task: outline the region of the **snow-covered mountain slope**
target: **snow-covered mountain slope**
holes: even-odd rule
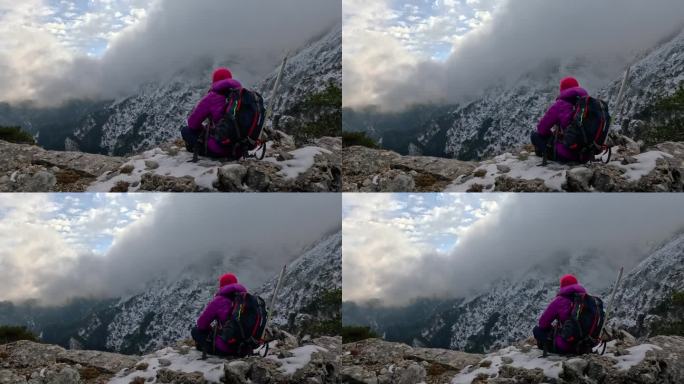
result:
[[[671,96],[680,88],[684,86],[684,29],[670,40],[657,47],[632,65],[628,86],[625,90],[624,102],[621,110],[623,119],[642,119],[647,117],[648,109],[661,98]],[[620,111],[616,111],[620,87],[622,82],[621,78],[616,80],[600,91],[599,96],[609,101],[610,107],[616,117]]]
[[[462,160],[478,160],[498,155],[529,142],[529,136],[546,110],[554,101],[557,96],[559,79],[569,75],[577,77],[589,92],[609,101],[613,117],[617,116],[616,104],[623,75],[606,69],[614,66],[595,62],[590,58],[575,58],[563,63],[543,63],[515,81],[484,90],[482,94],[469,103],[447,106],[426,120],[417,120],[411,117],[416,112],[412,109],[405,112],[405,123],[390,128],[381,123],[373,124],[373,120],[392,120],[394,115],[375,114],[373,118],[364,115],[365,121],[345,125],[346,130],[365,131],[375,139],[382,142],[384,147],[406,155],[410,144],[415,145],[426,155],[455,158]],[[658,124],[671,123],[675,116],[680,122],[682,118],[681,106],[675,111],[654,110],[654,106],[664,98],[672,96],[682,86],[684,79],[684,31],[641,56],[631,64],[632,70],[625,97],[623,118],[644,121],[658,120]],[[642,138],[639,131],[645,128],[633,127],[636,122],[627,122],[623,133],[638,139]],[[403,139],[397,143],[386,140],[401,133]],[[356,119],[359,112],[353,111],[348,114]],[[647,143],[651,145],[664,141],[656,139]],[[677,134],[669,132],[670,137]]]
[[[618,290],[615,308],[610,323],[615,326],[627,329],[630,333],[640,336],[649,336],[657,333],[659,329],[677,321],[682,322],[683,318],[681,297],[677,302],[677,295],[684,295],[684,234],[670,242],[643,261],[625,277]]]
[[[566,273],[573,273],[584,277],[588,281],[599,281],[595,275],[600,271],[587,271],[586,265],[594,265],[591,255],[576,255],[563,261],[561,257],[556,265],[536,266],[520,276],[511,276],[500,280],[490,286],[485,293],[474,297],[434,317],[431,325],[423,330],[422,334],[426,345],[447,347],[453,349],[482,353],[494,349],[498,349],[528,337],[539,316],[558,292],[558,277]],[[604,288],[586,284],[588,290],[596,294]]]
[[[299,258],[288,266],[282,280],[281,286],[275,301],[273,323],[286,328],[299,331],[306,319],[301,316],[316,318],[322,321],[336,319],[340,319],[342,272],[342,235],[340,231],[329,236],[316,244]],[[255,291],[269,303],[279,276],[275,276]]]
[[[82,125],[76,129],[71,139],[80,149],[89,150],[99,149],[111,155],[125,155],[149,148],[179,136],[181,127],[186,124],[188,114],[207,91],[206,81],[202,82],[202,78],[195,76],[179,76],[164,84],[147,84],[141,87],[137,94],[115,102],[102,110],[87,116]]]
[[[585,287],[591,293],[603,297],[607,305],[610,288],[599,283],[610,284],[611,271],[592,268],[588,270],[587,265],[597,266],[592,261],[592,256],[584,255],[572,258],[555,266],[537,267],[522,276],[503,280],[495,284],[484,294],[476,297],[434,318],[434,326],[423,331],[428,344],[432,345],[431,337],[439,332],[440,327],[450,327],[450,348],[478,352],[501,348],[528,337],[539,316],[556,294],[558,287],[557,277],[568,272],[584,277]],[[635,327],[637,320],[671,297],[673,292],[682,290],[683,285],[684,236],[678,236],[650,255],[629,274],[621,286],[622,295],[618,298],[616,310],[611,317],[618,326]]]
[[[292,115],[297,104],[309,96],[321,93],[330,85],[342,88],[342,25],[339,24],[317,41],[309,45],[288,59],[284,72],[274,109],[274,114],[287,115]],[[255,89],[263,95],[267,104],[270,100],[272,90],[280,68],[278,67],[262,81],[256,85]]]
[[[167,278],[159,279],[150,283],[143,292],[121,300],[106,310],[93,313],[78,332],[77,338],[87,348],[108,350],[126,353],[143,353],[155,350],[189,337],[189,331],[201,311],[216,293],[215,273],[209,272],[188,271],[170,282]],[[283,280],[280,293],[276,302],[274,323],[284,328],[300,331],[301,327],[293,321],[298,313],[306,313],[309,323],[323,322],[340,317],[339,310],[342,301],[333,293],[341,288],[341,233],[337,232],[316,243],[288,266],[288,271]],[[276,276],[252,291],[268,300],[272,291]]]
[[[512,88],[498,87],[487,91],[485,95],[476,101],[462,107],[457,108],[450,114],[450,124],[446,129],[445,136],[444,153],[447,157],[463,159],[480,159],[499,154],[504,150],[516,147],[529,141],[529,135],[536,125],[536,120],[545,113],[545,108],[552,103],[556,96],[558,72],[554,71],[545,76],[530,76],[523,78]],[[421,144],[426,144],[427,137],[423,137]]]
[[[69,141],[81,149],[93,152],[103,151],[108,154],[125,155],[149,149],[163,142],[180,137],[180,128],[186,124],[187,116],[207,91],[210,69],[188,73],[181,73],[163,84],[144,84],[137,94],[118,100],[105,108],[85,117],[81,126],[76,129]],[[282,115],[296,114],[294,107],[309,97],[323,92],[331,84],[341,88],[341,24],[325,35],[294,54],[288,62],[277,98],[278,102],[275,112]],[[271,91],[279,66],[260,83],[243,85],[260,91],[265,98],[270,98]]]
[[[559,256],[555,264],[539,265],[523,273],[501,279],[490,285],[485,292],[463,300],[451,300],[451,304],[442,307],[441,311],[422,321],[418,336],[413,340],[403,340],[390,335],[387,340],[404,342],[419,346],[452,349],[469,352],[484,353],[506,347],[529,337],[541,314],[558,292],[558,276],[568,273],[576,274],[589,292],[603,298],[607,306],[615,272],[594,261],[595,255],[582,254],[564,258]],[[640,337],[648,337],[658,334],[664,329],[681,323],[683,304],[676,294],[684,291],[684,235],[679,235],[666,243],[648,256],[623,279],[610,324],[629,331]],[[380,330],[389,325],[397,326],[371,311],[364,311],[370,318],[360,323]],[[404,318],[403,322],[405,326],[416,325],[416,318],[421,316],[413,314]]]

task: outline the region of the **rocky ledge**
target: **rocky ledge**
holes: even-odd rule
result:
[[[604,355],[592,354],[568,357],[553,355],[543,357],[542,352],[528,341],[485,355],[480,355],[435,349],[413,348],[406,345],[376,340],[371,340],[343,345],[342,367],[341,376],[343,382],[372,384],[391,383],[400,383],[507,384],[537,384],[542,383],[565,384],[592,384],[596,383],[615,384],[625,383],[638,384],[671,384],[684,382],[684,336],[657,336],[639,343],[630,337],[610,342]]]
[[[330,137],[317,138],[308,146],[296,148],[292,138],[279,131],[276,141],[271,142],[264,159],[260,161],[250,159],[237,162],[223,162],[202,158],[196,163],[191,162],[192,154],[186,151],[182,142],[166,143],[152,150],[128,158],[106,156],[76,152],[48,151],[36,146],[11,143],[0,141],[0,192],[80,192],[84,191],[103,192],[127,192],[146,191],[169,192],[208,192],[212,191],[239,192],[257,191],[262,192],[339,192],[341,188],[341,139]]]
[[[422,383],[447,383],[464,368],[478,363],[484,357],[480,355],[442,349],[420,348],[414,348],[405,344],[389,342],[377,339],[368,339],[361,342],[342,344],[343,353],[340,359],[342,367],[340,374],[343,383],[363,384],[384,384],[395,383],[399,384]]]
[[[597,162],[584,165],[550,163],[542,167],[542,159],[530,153],[531,147],[522,148],[514,153],[506,153],[489,160],[478,162],[470,162],[451,159],[417,156],[402,156],[394,152],[355,146],[343,149],[343,191],[348,192],[540,192],[560,191],[573,192],[680,192],[684,190],[684,142],[665,142],[650,148],[641,148],[639,144],[622,135],[616,140],[618,144],[613,149],[613,156],[608,164]]]
[[[340,337],[322,337],[300,343],[290,335],[274,343],[267,357],[253,357],[229,360],[213,357],[202,360],[201,354],[188,344],[180,343],[145,356],[130,356],[104,352],[67,350],[57,346],[24,341],[0,346],[0,384],[55,384],[102,383],[125,384],[162,383],[200,384],[211,383],[227,383],[232,384],[299,383],[322,384],[339,382],[339,371]]]

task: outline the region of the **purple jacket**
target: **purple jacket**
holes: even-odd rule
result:
[[[202,131],[202,124],[207,118],[211,118],[212,123],[218,122],[223,116],[225,112],[226,97],[225,95],[229,90],[242,88],[240,82],[234,79],[224,79],[213,84],[211,89],[207,95],[203,97],[191,113],[188,119],[188,127],[194,131]],[[209,151],[219,156],[229,156],[228,151],[211,137],[206,145]]]
[[[543,329],[549,329],[553,327],[552,323],[556,319],[560,325],[566,320],[570,318],[573,302],[572,298],[567,296],[577,293],[586,293],[586,289],[579,284],[572,284],[564,287],[560,289],[558,294],[543,313],[539,320],[539,327]],[[570,347],[558,334],[555,339],[555,344],[558,349],[563,352],[570,352]]]
[[[211,323],[215,320],[222,323],[226,321],[231,314],[233,303],[229,296],[234,293],[239,292],[246,292],[246,288],[240,284],[230,284],[221,288],[214,298],[206,307],[197,320],[197,328],[202,331],[211,331]],[[218,350],[225,353],[229,352],[229,349],[218,334],[215,339],[215,345]]]
[[[588,96],[588,92],[580,87],[575,87],[564,90],[560,93],[555,102],[548,110],[537,126],[537,131],[540,136],[547,137],[553,135],[551,129],[555,126],[559,126],[561,130],[565,130],[571,124],[574,113],[574,102],[577,97],[584,97]],[[557,156],[567,161],[578,161],[579,159],[576,153],[570,150],[561,143],[557,143],[556,150]]]

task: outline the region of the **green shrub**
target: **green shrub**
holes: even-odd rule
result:
[[[331,83],[324,91],[310,96],[307,99],[304,104],[310,108],[317,107],[331,107],[341,109],[342,103],[342,92],[341,88]]]
[[[350,132],[344,131],[342,133],[343,147],[362,146],[370,148],[377,149],[378,145],[371,138],[367,136],[365,132]]]
[[[8,127],[0,126],[0,140],[21,144],[35,144],[35,141],[32,135],[24,131],[19,127]]]
[[[301,327],[295,331],[303,335],[307,334],[313,337],[340,335],[342,326],[341,315],[342,289],[337,289],[324,292],[309,304],[301,309],[299,313],[312,315],[317,320],[305,324],[301,324]],[[294,316],[291,317],[291,326],[294,325]]]
[[[38,341],[38,338],[24,326],[0,326],[0,344],[5,344],[10,343],[21,340]]]
[[[684,82],[677,91],[671,96],[660,99],[644,112],[643,116],[639,116],[646,121],[646,125],[636,138],[643,140],[646,145],[649,146],[668,141],[684,141]]]
[[[684,320],[681,320],[684,313],[684,292],[674,292],[671,297],[659,304],[651,313],[661,316],[663,320],[656,322],[652,325],[651,333],[655,335],[673,335],[684,336]]]
[[[371,327],[361,326],[342,326],[342,335],[343,343],[350,343],[372,338],[378,338],[378,335],[369,328]]]
[[[342,119],[342,91],[340,87],[330,84],[324,91],[311,95],[293,109],[294,115],[301,115],[306,122],[299,126],[293,127],[292,134],[295,140],[298,144],[307,143],[313,139],[325,136],[339,137],[341,133]]]

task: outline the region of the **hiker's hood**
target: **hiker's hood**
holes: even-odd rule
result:
[[[588,96],[588,92],[584,89],[581,87],[572,87],[574,88],[569,88],[561,92],[557,98],[557,100],[570,100],[574,99],[578,97],[584,97]]]
[[[246,288],[242,285],[238,283],[234,284],[230,284],[225,286],[220,289],[217,295],[218,296],[230,296],[231,294],[238,293],[247,292]]]
[[[211,91],[219,93],[223,93],[227,92],[231,89],[239,89],[242,87],[240,82],[234,79],[225,79],[217,82],[212,85]]]
[[[586,292],[585,288],[579,284],[571,284],[573,285],[568,285],[559,289],[559,295],[569,295],[577,293],[581,294]]]

